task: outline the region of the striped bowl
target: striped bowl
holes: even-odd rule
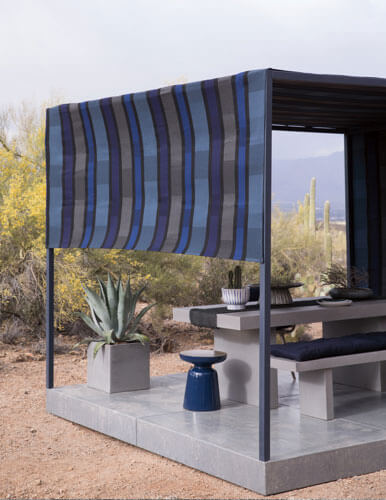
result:
[[[227,305],[227,310],[241,310],[245,309],[245,305],[249,300],[250,295],[250,291],[249,287],[246,287],[238,289],[232,289],[222,288],[222,298],[223,302]]]

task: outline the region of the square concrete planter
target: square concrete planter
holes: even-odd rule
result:
[[[87,383],[89,387],[112,393],[148,389],[150,386],[150,357],[149,344],[129,343],[106,345],[99,350],[95,358],[93,356],[95,344],[93,341],[88,348]]]

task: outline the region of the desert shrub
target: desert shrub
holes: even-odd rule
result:
[[[192,305],[198,301],[198,282],[197,278],[201,270],[201,258],[194,256],[169,254],[165,253],[147,252],[136,251],[134,256],[142,265],[149,277],[148,286],[143,297],[149,302],[156,302],[159,310],[162,306],[166,315],[165,305],[174,306]],[[168,310],[170,315],[171,308],[169,307]]]
[[[82,285],[97,289],[96,277],[100,277],[105,280],[109,272],[115,278],[121,276],[125,279],[129,274],[132,283],[135,287],[139,282],[147,281],[148,277],[143,271],[143,266],[134,258],[133,253],[121,250],[89,249],[61,249],[55,251],[55,319],[57,328],[67,332],[71,330],[73,324],[77,319],[80,311],[86,312],[88,308],[85,300]]]
[[[3,320],[3,326],[2,331],[0,335],[0,339],[3,344],[16,345],[22,343],[33,334],[33,330],[23,321],[17,317],[14,317]]]

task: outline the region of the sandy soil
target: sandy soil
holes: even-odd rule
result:
[[[206,498],[263,498],[252,492],[129,445],[48,414],[45,410],[45,361],[24,348],[0,345],[0,497],[5,498]],[[353,498],[386,498],[386,471],[379,472],[281,494],[274,498]],[[86,360],[79,354],[56,355],[56,386],[85,382]],[[151,366],[152,375],[161,375],[186,370],[186,364],[180,361],[177,354],[152,355]]]

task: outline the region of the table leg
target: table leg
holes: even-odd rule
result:
[[[258,330],[247,330],[239,331],[224,329],[214,329],[214,349],[227,352],[227,360],[214,368],[217,370],[221,397],[248,404],[258,406],[259,398],[259,337]],[[278,393],[277,370],[271,368],[271,408],[278,408]],[[271,339],[271,343],[275,343],[276,334],[272,328]]]
[[[348,367],[335,368],[333,371],[334,382],[342,384],[380,392],[386,391],[386,362],[378,362]],[[377,318],[365,318],[361,319],[336,321],[323,323],[323,337],[326,338],[338,337],[358,333],[363,333],[381,331],[386,332],[386,317],[379,317]]]

